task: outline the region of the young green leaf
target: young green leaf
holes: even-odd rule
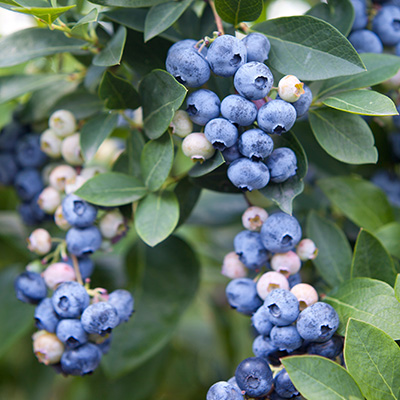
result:
[[[90,23],[95,22],[97,21],[98,17],[98,10],[94,7],[88,14],[83,17],[78,21],[76,23],[71,29],[71,33],[77,35],[83,35],[88,32],[87,31],[87,27]]]
[[[308,237],[312,239],[318,248],[318,254],[313,263],[324,280],[328,284],[332,287],[334,287],[346,281],[350,278],[350,271],[352,259],[352,251],[349,243],[343,231],[335,224],[329,220],[320,216],[313,211],[308,214],[306,230]]]
[[[369,232],[363,229],[361,229],[356,242],[351,268],[351,277],[366,277],[381,280],[393,286],[397,275],[397,272],[390,256],[379,240]]]
[[[309,400],[343,400],[347,399],[356,400],[363,400],[364,398],[356,383],[349,373],[341,366],[334,362],[326,358],[318,356],[306,356],[298,356],[286,357],[282,359],[282,363],[287,371],[295,387],[303,396]]]
[[[32,15],[43,21],[49,25],[50,25],[58,18],[63,14],[76,6],[75,4],[70,6],[60,7],[15,7],[11,10],[18,12],[26,14]]]
[[[97,66],[106,66],[104,67],[112,66],[120,64],[125,45],[127,35],[127,31],[125,27],[120,26],[116,33],[110,40],[107,44],[105,48],[93,58],[93,64]]]
[[[118,118],[118,114],[104,113],[93,118],[84,124],[81,130],[80,140],[81,148],[83,156],[86,161],[90,161],[93,157],[100,146],[107,137],[111,135],[117,124]]]
[[[216,152],[213,157],[209,159],[202,163],[196,163],[193,167],[189,172],[188,176],[195,178],[208,174],[223,164],[224,164],[225,161],[221,153],[222,152],[217,151]]]
[[[338,30],[322,20],[309,16],[296,16],[273,19],[254,25],[252,29],[267,35],[271,43],[271,48],[268,61],[269,65],[283,74],[292,74],[303,80],[321,80],[339,76],[350,75],[361,72],[365,69],[364,65],[357,53],[345,37]]]
[[[384,193],[378,188],[370,182],[355,176],[347,176],[345,177],[337,177],[327,178],[319,181],[318,184],[324,193],[334,205],[340,209],[347,217],[357,225],[370,231],[374,231],[382,226],[394,221],[393,211]]]
[[[393,222],[379,228],[375,233],[376,236],[381,242],[389,252],[392,255],[400,259],[400,245],[399,247],[400,239],[400,222]]]
[[[344,336],[348,319],[353,318],[370,323],[384,331],[395,340],[400,340],[400,302],[395,298],[394,290],[391,286],[384,282],[368,278],[353,278],[343,283],[324,298],[324,301],[332,305],[335,309],[339,316],[340,322],[338,333]]]
[[[372,400],[396,400],[400,398],[400,370],[398,367],[400,363],[400,350],[397,344],[385,332],[370,324],[354,319],[350,319],[347,326],[344,353],[347,369],[360,388],[365,398]]]
[[[263,7],[263,0],[215,0],[215,6],[218,14],[224,21],[236,26],[241,22],[246,21],[253,21],[257,19],[260,15],[262,11]]]
[[[165,191],[148,194],[144,199],[140,201],[136,211],[134,220],[136,232],[143,241],[150,246],[153,247],[163,241],[174,231],[179,219],[179,204],[175,194],[173,192]]]
[[[90,179],[86,182],[75,193],[82,198],[94,204],[104,206],[117,206],[130,203],[138,200],[145,196],[147,191],[142,182],[138,179],[132,176],[125,174],[113,172],[109,172],[107,173],[99,174]]]
[[[142,100],[144,128],[146,135],[151,139],[156,139],[162,135],[167,129],[173,117],[176,110],[180,107],[184,100],[187,92],[186,88],[175,80],[170,74],[165,71],[159,70],[155,70],[144,77],[139,86],[139,92]]]
[[[163,136],[155,140],[152,140],[146,143],[141,154],[140,162],[143,180],[147,188],[151,191],[158,191],[167,178],[172,167],[174,156],[174,147],[172,137],[167,131]]]
[[[323,149],[331,156],[343,162],[351,164],[355,164],[376,163],[378,158],[377,148],[374,145],[374,137],[371,130],[368,125],[362,118],[358,116],[327,108],[320,108],[309,112],[309,118],[311,127],[315,137]]]

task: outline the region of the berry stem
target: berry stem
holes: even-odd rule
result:
[[[208,2],[211,8],[214,15],[215,22],[219,33],[222,35],[224,35],[224,29],[222,24],[222,20],[218,14],[215,5],[214,0],[208,0]]]
[[[83,285],[83,282],[77,258],[75,255],[72,254],[70,255],[72,260],[75,273],[77,280],[77,281],[79,284]]]

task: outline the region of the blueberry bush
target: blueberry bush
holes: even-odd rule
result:
[[[33,17],[36,25],[0,38],[0,366],[0,398],[24,399],[177,399],[238,400],[244,399],[377,400],[400,399],[400,278],[400,119],[398,115],[400,100],[400,4],[396,1],[343,0],[311,1],[305,15],[267,19],[268,0],[0,0],[0,7]]]

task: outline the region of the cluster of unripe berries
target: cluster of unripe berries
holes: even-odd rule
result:
[[[314,259],[317,255],[315,244],[309,239],[300,240],[302,235],[301,227],[295,218],[281,212],[268,215],[266,211],[258,207],[249,207],[241,217],[245,229],[234,238],[235,251],[226,255],[221,272],[233,280],[226,287],[227,299],[232,308],[243,314],[251,316],[252,324],[257,334],[253,344],[253,352],[255,356],[242,361],[236,369],[235,376],[227,382],[221,381],[212,386],[207,395],[207,400],[238,400],[244,397],[280,399],[291,398],[298,394],[285,369],[279,369],[274,378],[269,364],[280,366],[279,358],[287,355],[309,353],[334,359],[342,353],[343,341],[339,336],[334,336],[339,324],[339,318],[335,310],[329,304],[318,301],[318,294],[312,286],[301,282],[299,271],[303,261]],[[254,279],[248,278],[248,272],[259,273]],[[271,268],[267,273],[262,271]]]
[[[179,109],[172,122],[173,133],[183,138],[182,147],[184,154],[193,160],[202,162],[212,157],[216,150],[221,152],[228,166],[228,178],[237,187],[243,190],[256,190],[265,187],[269,182],[282,183],[296,174],[297,162],[295,153],[289,148],[284,147],[275,149],[273,141],[270,135],[283,134],[291,129],[297,118],[306,114],[312,101],[312,92],[293,75],[285,76],[280,80],[277,88],[273,88],[274,79],[270,70],[264,63],[268,58],[270,44],[267,38],[259,33],[251,33],[241,40],[231,35],[217,36],[208,48],[203,46],[197,48],[196,40],[184,40],[176,43],[169,50],[166,62],[166,68],[177,80],[190,88],[197,88],[206,84],[212,72],[218,76],[229,78],[233,77],[233,84],[237,94],[229,94],[221,101],[214,91],[203,88],[191,92],[186,99],[186,112]],[[204,128],[203,132],[193,132],[193,123]],[[268,96],[276,96],[275,100]]]

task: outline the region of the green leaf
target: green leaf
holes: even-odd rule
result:
[[[90,0],[91,2],[92,3],[105,6],[116,7],[136,8],[145,7],[149,7],[169,1],[170,0]]]
[[[376,236],[382,243],[389,252],[392,255],[400,259],[400,245],[399,247],[400,239],[400,222],[393,222],[386,225],[380,227],[375,233]]]
[[[324,298],[324,301],[332,305],[338,314],[340,319],[340,323],[338,333],[343,336],[345,335],[346,326],[349,318],[353,318],[370,323],[384,331],[395,340],[400,340],[400,302],[395,298],[394,290],[391,286],[384,282],[368,278],[353,278],[343,283]]]
[[[400,371],[399,367],[400,361],[400,350],[397,344],[384,332],[376,327],[364,322],[353,319],[350,319],[347,328],[344,352],[347,369],[357,383],[365,397],[369,400],[396,400],[400,398]]]
[[[49,25],[51,25],[56,19],[69,10],[77,6],[72,4],[72,6],[60,7],[18,7],[12,8],[12,10],[18,12],[35,16]]]
[[[175,188],[174,191],[179,202],[179,217],[178,226],[182,225],[190,215],[194,208],[198,200],[201,193],[201,188],[194,186],[187,177],[179,181],[179,182]]]
[[[215,6],[218,14],[224,21],[237,26],[240,22],[247,21],[253,21],[257,19],[260,15],[263,8],[263,4],[262,0],[215,0]]]
[[[326,98],[323,102],[324,105],[336,109],[355,114],[368,115],[388,116],[389,115],[398,115],[395,105],[391,99],[387,96],[371,90],[364,89],[360,90],[353,90],[339,93]]]
[[[73,54],[87,54],[81,48],[87,43],[83,41],[71,38],[67,38],[61,31],[52,31],[47,29],[33,28],[29,28],[4,37],[0,42],[0,68],[17,65],[35,58],[51,55],[59,53],[69,52]]]
[[[313,211],[308,214],[307,223],[307,236],[314,241],[318,249],[318,254],[313,263],[326,283],[328,283],[332,288],[346,281],[350,278],[350,273],[352,258],[352,251],[349,243],[343,231],[335,224],[329,220],[320,216]]]
[[[289,147],[295,152],[297,159],[297,164],[298,168],[295,176],[282,183],[277,183],[269,182],[267,186],[259,191],[264,196],[271,200],[279,206],[281,210],[289,214],[292,214],[292,205],[294,198],[303,192],[304,186],[303,179],[307,173],[308,163],[306,155],[302,146],[291,130],[283,135],[274,135],[273,139],[274,141],[274,148],[285,147]]]
[[[320,80],[339,76],[350,75],[361,72],[365,69],[363,63],[357,53],[348,41],[338,30],[322,20],[309,16],[295,16],[272,19],[255,25],[251,29],[268,35],[271,45],[268,62],[270,66],[283,74],[293,74],[301,80]]]
[[[355,164],[376,163],[378,158],[377,148],[374,145],[374,137],[371,130],[368,125],[361,117],[327,108],[320,108],[309,112],[309,118],[311,127],[315,137],[323,149],[331,156],[343,162],[351,164]]]
[[[0,272],[0,299],[2,306],[0,309],[0,322],[2,327],[0,331],[0,357],[19,339],[33,326],[33,308],[26,304],[16,299],[14,288],[14,281],[18,274],[24,272],[15,267],[8,267]]]
[[[188,174],[189,176],[194,178],[202,176],[208,174],[213,171],[217,168],[225,163],[225,161],[221,153],[222,152],[216,151],[214,155],[209,159],[202,163],[198,162],[192,167]]]
[[[129,253],[126,260],[127,268],[143,274],[140,285],[134,292],[136,312],[129,322],[122,324],[113,333],[113,351],[103,360],[103,364],[108,374],[113,377],[120,375],[140,365],[163,348],[170,340],[182,315],[195,296],[199,283],[199,264],[194,252],[183,240],[176,237],[170,237],[163,243],[152,249],[138,242]]]
[[[179,219],[179,204],[175,194],[173,192],[165,191],[148,194],[144,199],[140,201],[136,211],[134,221],[136,230],[141,239],[147,244],[152,247],[155,246],[164,240],[174,231]]]
[[[71,33],[77,35],[83,35],[86,33],[87,29],[87,25],[93,22],[96,22],[98,18],[98,10],[94,7],[88,14],[83,17],[78,21],[76,23],[71,29]]]
[[[347,0],[328,0],[327,4],[323,3],[319,3],[307,11],[306,15],[314,16],[323,20],[329,23],[335,27],[346,37],[350,32],[353,24],[354,16],[354,10],[351,1]]]
[[[355,176],[346,176],[344,177],[334,177],[321,180],[317,183],[324,193],[334,205],[340,209],[349,219],[357,225],[370,231],[374,231],[384,225],[394,221],[392,209],[384,193],[378,188],[370,182]]]
[[[334,362],[326,358],[319,356],[306,356],[298,356],[286,357],[282,359],[282,363],[287,371],[295,387],[303,396],[309,400],[363,400],[364,398],[352,376],[341,366]]]
[[[191,4],[194,0],[183,0],[178,2],[172,1],[154,6],[150,10],[147,15],[145,21],[144,31],[144,35],[145,43],[151,39],[167,29],[178,20],[183,13]]]
[[[111,20],[127,27],[130,29],[140,32],[144,32],[145,28],[145,23],[146,17],[150,9],[145,8],[129,9],[117,9],[119,8],[101,13]]]
[[[365,53],[360,55],[361,58],[364,63],[367,70],[357,74],[346,77],[327,79],[323,84],[319,91],[318,98],[326,95],[330,93],[334,93],[339,91],[363,88],[374,86],[385,81],[395,75],[400,68],[400,60],[398,56],[387,54],[381,54]]]
[[[121,25],[115,34],[107,44],[105,48],[93,58],[93,64],[97,66],[106,66],[104,67],[112,66],[120,64],[126,40],[127,34],[127,29]]]
[[[390,255],[377,238],[366,230],[361,229],[356,242],[351,269],[351,277],[366,277],[381,280],[393,286],[396,278],[397,273]]]
[[[104,74],[99,87],[99,96],[104,102],[105,107],[112,109],[137,109],[140,105],[140,99],[139,95],[130,82],[107,71]]]
[[[174,156],[174,146],[172,136],[167,132],[158,139],[149,141],[144,147],[142,152],[140,161],[142,174],[145,185],[151,191],[156,191],[161,188],[161,187],[167,178],[172,167]]]
[[[48,87],[55,84],[55,83],[66,79],[68,75],[50,74],[36,74],[34,75],[9,75],[0,77],[0,103],[5,103],[24,94],[44,87]]]
[[[396,299],[400,302],[400,274],[398,274],[396,278],[394,289]]]
[[[156,139],[162,135],[167,129],[173,117],[176,110],[180,107],[184,100],[187,92],[186,88],[175,80],[170,74],[165,71],[159,70],[155,70],[144,77],[139,86],[139,92],[142,100],[144,128],[146,135],[151,139]]]
[[[117,124],[118,118],[118,114],[104,113],[93,118],[84,124],[81,130],[80,140],[81,148],[83,156],[86,161],[90,161],[93,157],[97,151],[100,146],[106,138],[110,136]]]
[[[113,172],[109,172],[107,173],[99,174],[90,179],[80,188],[74,193],[93,204],[104,206],[117,206],[130,203],[138,200],[145,196],[147,191],[142,182],[138,179],[132,176],[125,174]]]

